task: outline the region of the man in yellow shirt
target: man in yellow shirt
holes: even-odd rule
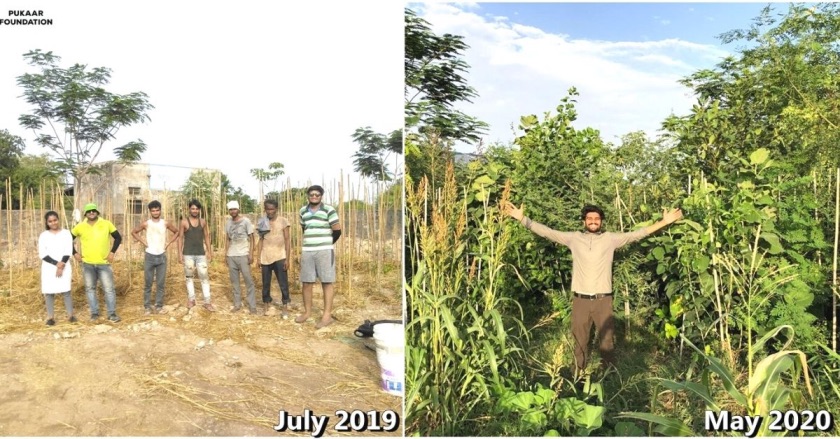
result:
[[[74,247],[74,251],[77,261],[82,262],[84,279],[87,299],[93,322],[99,318],[99,308],[96,291],[97,282],[101,281],[104,293],[109,320],[116,323],[122,319],[116,314],[116,298],[112,266],[114,255],[121,243],[121,235],[110,221],[100,218],[98,209],[96,204],[90,203],[84,207],[85,220],[76,225],[71,232],[74,238],[79,238],[80,246],[78,250]]]

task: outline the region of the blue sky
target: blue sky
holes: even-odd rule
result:
[[[676,37],[701,44],[718,44],[717,35],[735,28],[746,28],[767,3],[747,3],[540,3],[480,3],[481,14],[487,16],[505,16],[518,23],[536,27],[549,32],[567,34],[574,38],[593,39],[648,41]]]
[[[717,37],[728,30],[748,28],[768,3],[408,3],[409,7],[430,23],[434,33],[462,35],[469,46],[463,57],[470,66],[468,81],[480,95],[472,104],[462,104],[459,109],[491,124],[485,143],[510,143],[515,137],[514,130],[522,115],[535,114],[541,118],[546,111],[553,111],[571,86],[578,88],[578,128],[589,126],[600,130],[604,141],[618,143],[621,135],[641,129],[653,136],[670,113],[686,114],[696,101],[690,90],[676,82],[700,69],[712,67],[744,45],[740,42],[724,46]],[[787,12],[787,3],[774,3],[774,14]],[[459,145],[456,149],[470,153],[474,147]]]

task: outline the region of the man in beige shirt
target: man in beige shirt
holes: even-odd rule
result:
[[[584,206],[581,213],[584,228],[582,232],[559,232],[532,220],[524,215],[524,207],[517,208],[509,202],[503,202],[502,207],[503,212],[517,220],[533,233],[568,247],[572,254],[572,290],[574,294],[572,305],[571,321],[572,331],[575,342],[575,356],[578,376],[584,372],[588,360],[587,349],[591,327],[594,322],[600,338],[599,350],[603,364],[614,365],[613,350],[614,321],[612,303],[612,265],[615,250],[627,244],[637,241],[682,218],[681,209],[666,210],[663,215],[663,219],[645,228],[627,233],[604,232],[601,226],[605,215],[599,207],[591,205]]]
[[[278,214],[278,205],[277,201],[269,199],[264,201],[265,218],[261,218],[257,230],[260,236],[258,246],[259,261],[261,266],[262,282],[262,298],[267,310],[273,301],[270,292],[272,272],[277,279],[282,296],[282,305],[281,318],[288,319],[288,306],[291,302],[288,284],[288,275],[289,259],[291,254],[290,247],[290,224],[287,219]]]

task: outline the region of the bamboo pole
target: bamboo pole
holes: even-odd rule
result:
[[[131,253],[134,248],[134,240],[131,236],[131,229],[129,229],[129,219],[128,221],[129,211],[133,217],[134,215],[133,206],[128,198],[129,197],[123,197],[123,214],[122,233],[125,238],[126,244],[123,248],[123,253],[127,254],[125,258],[128,270],[128,289],[131,290],[134,285],[134,270],[131,263],[132,261]]]
[[[383,196],[383,185],[381,182],[377,182],[377,200],[378,202],[376,206],[378,216],[377,233],[377,246],[376,261],[375,265],[376,269],[376,282],[377,292],[381,291],[381,282],[383,270],[384,252],[384,245],[385,215],[384,213],[386,208],[385,203],[385,196]]]
[[[837,275],[838,265],[838,244],[840,233],[840,167],[836,169],[835,185],[836,189],[835,200],[835,232],[833,262],[833,283],[832,306],[832,348],[836,353],[837,349],[837,307],[838,287],[838,279]]]
[[[818,200],[818,189],[816,169],[815,168],[812,172],[813,187],[814,197],[815,201]],[[819,250],[816,251],[817,261],[818,265],[822,268],[822,252]],[[815,223],[819,223],[819,217],[818,215],[819,207],[817,204],[814,209],[814,213]],[[829,179],[829,186],[830,184],[830,177]]]
[[[16,227],[18,231],[18,235],[17,246],[21,246],[25,245],[24,236],[23,232],[25,227],[24,225],[23,210],[25,206],[24,201],[25,203],[24,196],[23,185],[19,185],[19,195],[18,216],[18,222],[16,223]],[[23,261],[25,266],[25,258]]]
[[[12,208],[11,185],[11,179],[6,179],[6,200],[7,214],[6,231],[8,247],[7,248],[7,259],[9,267],[9,295],[11,298],[13,286],[13,277],[12,248],[14,247],[12,244],[12,235],[11,230],[12,226],[12,216],[11,212]]]
[[[37,227],[40,223],[40,219],[44,217],[41,215],[37,218],[31,218],[27,221],[29,232],[28,237],[29,241],[24,244],[28,247],[31,245],[37,249],[38,241],[36,233],[39,233]],[[31,215],[35,215],[34,196],[32,188],[27,191],[27,210]],[[25,252],[25,266],[29,267],[31,259],[31,252]],[[37,255],[34,259],[38,260]]]

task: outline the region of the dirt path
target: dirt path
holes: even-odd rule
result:
[[[371,339],[358,339],[351,333],[365,319],[398,318],[401,308],[397,301],[355,296],[352,303],[343,296],[336,297],[338,323],[317,331],[312,320],[302,325],[280,318],[273,308],[266,317],[225,311],[210,313],[198,306],[188,312],[174,297],[168,297],[167,314],[142,316],[142,292],[127,293],[118,298],[118,309],[124,320],[118,324],[89,322],[83,292],[74,289],[74,301],[80,321],[72,325],[65,320],[63,306],[57,305],[57,326],[47,328],[38,312],[15,316],[7,307],[2,310],[3,323],[0,327],[0,370],[4,371],[0,399],[0,436],[310,436],[310,432],[275,432],[279,411],[302,416],[307,409],[318,415],[330,416],[324,436],[359,435],[401,436],[402,432],[402,399],[380,390],[380,370]],[[397,432],[338,432],[336,410],[393,411],[400,416]],[[230,302],[217,294],[216,307],[227,311]],[[300,295],[293,292],[293,303],[300,303]],[[316,291],[316,304],[321,292]]]

